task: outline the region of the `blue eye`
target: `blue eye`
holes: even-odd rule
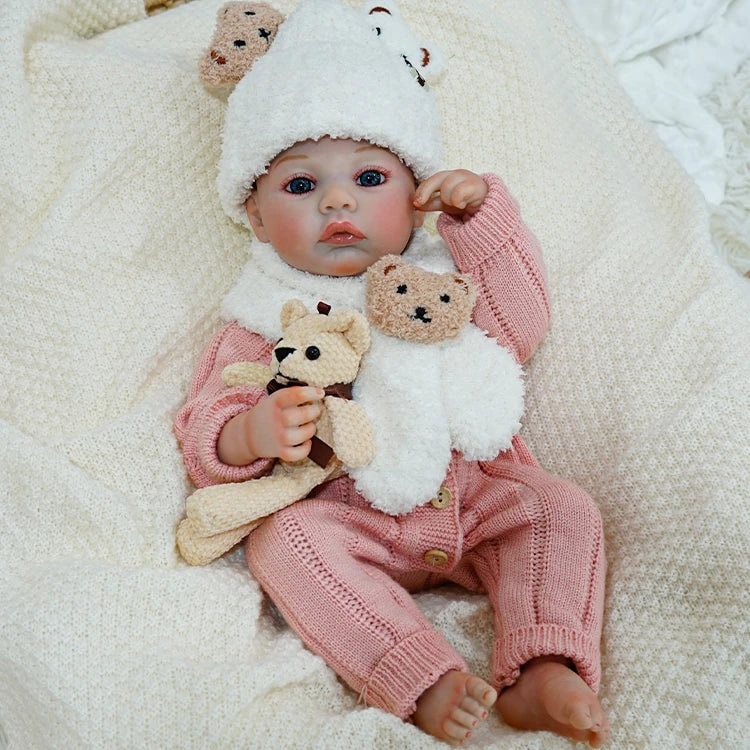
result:
[[[357,177],[356,183],[364,187],[371,187],[379,185],[386,181],[386,176],[382,173],[376,170],[366,170]]]
[[[314,189],[315,185],[311,179],[303,177],[295,177],[285,187],[285,191],[295,194],[303,194],[311,191]]]

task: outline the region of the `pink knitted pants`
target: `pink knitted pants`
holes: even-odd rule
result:
[[[449,669],[467,670],[463,659],[426,620],[408,592],[450,581],[489,595],[495,612],[495,639],[492,669],[494,686],[501,688],[514,683],[523,664],[535,656],[555,654],[571,657],[581,677],[596,691],[599,683],[599,641],[601,630],[605,562],[600,514],[590,498],[576,486],[548,474],[534,463],[499,458],[487,464],[453,461],[438,499],[398,518],[373,510],[355,491],[347,476],[321,487],[315,495],[275,514],[250,535],[245,551],[251,571],[307,646],[322,657],[367,702],[403,718],[412,714],[419,695]]]

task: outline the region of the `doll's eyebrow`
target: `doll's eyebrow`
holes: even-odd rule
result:
[[[274,167],[277,166],[287,160],[298,159],[308,159],[308,156],[304,154],[287,154],[280,157],[272,163]]]

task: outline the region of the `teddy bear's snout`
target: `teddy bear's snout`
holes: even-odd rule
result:
[[[284,359],[295,351],[295,349],[290,347],[279,347],[274,350],[274,356],[280,364]]]
[[[419,320],[425,323],[429,323],[433,320],[427,313],[427,308],[420,306],[415,308],[414,314],[409,317],[415,320]]]

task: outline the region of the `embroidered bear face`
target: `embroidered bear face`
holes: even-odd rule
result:
[[[322,388],[338,383],[351,383],[356,377],[362,356],[370,344],[369,326],[364,316],[357,311],[349,309],[328,313],[319,304],[319,313],[309,313],[304,304],[298,300],[290,300],[283,306],[281,315],[282,337],[277,343],[272,353],[271,368],[276,379],[283,382],[298,381]]]
[[[278,11],[264,3],[249,2],[229,2],[220,7],[217,13],[217,21],[211,45],[199,61],[199,73],[202,80],[209,85],[218,86],[233,84],[239,81],[257,58],[265,54],[284,18]]]
[[[437,274],[406,263],[398,256],[388,254],[367,269],[366,276],[365,305],[367,317],[371,325],[389,335],[404,339],[426,343],[433,343],[456,337],[460,331],[470,320],[476,297],[476,290],[463,276],[453,273]]]

